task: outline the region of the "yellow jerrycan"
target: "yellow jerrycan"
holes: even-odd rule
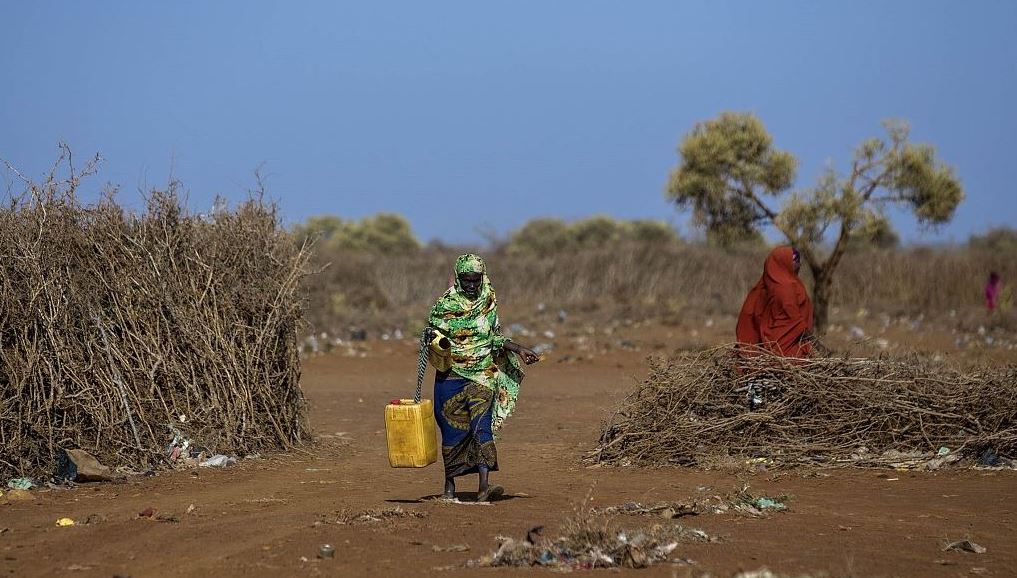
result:
[[[391,402],[385,407],[385,418],[389,463],[394,468],[418,468],[427,466],[437,461],[436,423],[433,412],[433,405],[431,400],[398,399]]]
[[[449,350],[450,346],[449,341],[431,328],[426,328],[422,334],[418,364],[417,386],[415,399],[394,399],[385,407],[385,421],[389,464],[396,468],[419,468],[437,462],[437,439],[433,403],[428,399],[421,399],[422,382],[429,359],[440,371],[447,371],[450,365]]]

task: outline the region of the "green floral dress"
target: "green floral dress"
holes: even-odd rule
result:
[[[454,270],[454,283],[434,304],[429,317],[429,324],[432,329],[449,338],[451,345],[451,373],[485,387],[492,392],[492,428],[495,433],[500,429],[515,407],[524,373],[518,355],[503,349],[508,339],[502,335],[497,309],[497,300],[486,271],[486,265],[481,257],[470,253],[457,258]],[[465,273],[479,273],[484,275],[478,297],[472,300],[464,294],[459,281],[459,275]]]

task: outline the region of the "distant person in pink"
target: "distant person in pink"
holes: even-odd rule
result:
[[[987,283],[985,286],[985,295],[987,310],[991,315],[996,309],[1001,286],[1001,279],[998,273],[994,271],[990,273]]]

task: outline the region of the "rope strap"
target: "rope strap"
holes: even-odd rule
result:
[[[422,392],[422,384],[427,369],[428,361],[428,349],[433,338],[433,329],[427,326],[422,332],[421,336],[417,372],[416,390],[414,399],[416,403],[420,403]]]

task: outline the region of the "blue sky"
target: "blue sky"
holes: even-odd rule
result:
[[[687,221],[663,199],[663,183],[677,160],[674,147],[694,123],[726,110],[755,111],[775,136],[776,144],[795,153],[801,162],[798,186],[809,186],[828,161],[842,169],[860,140],[880,133],[880,119],[899,116],[912,122],[914,140],[932,142],[960,176],[969,195],[953,223],[936,232],[922,232],[907,218],[896,222],[907,240],[962,240],[991,226],[1017,223],[1012,174],[1017,143],[1017,1],[896,1],[892,2],[706,1],[329,2],[202,1],[144,2],[125,0],[96,3],[65,1],[7,3],[0,23],[0,156],[29,174],[41,175],[56,156],[58,141],[67,141],[79,157],[100,151],[107,160],[89,192],[108,180],[122,186],[124,203],[138,205],[138,189],[165,183],[171,168],[188,188],[191,207],[204,211],[216,193],[237,201],[253,183],[252,170],[263,162],[268,185],[288,222],[326,213],[355,218],[385,210],[406,214],[421,237],[458,242],[479,240],[478,229],[505,232],[536,216],[575,218],[595,214]]]

